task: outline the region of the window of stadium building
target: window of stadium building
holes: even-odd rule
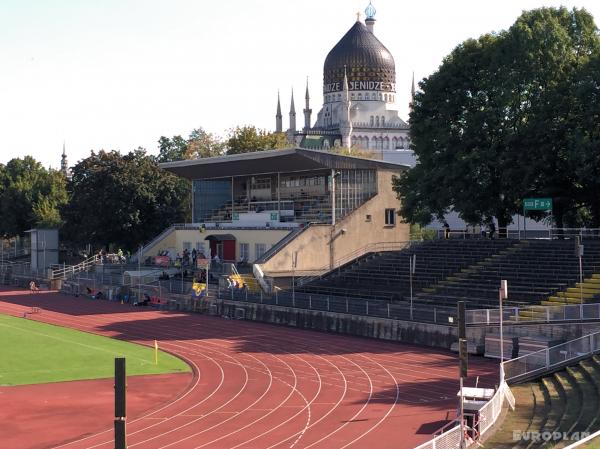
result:
[[[349,213],[377,194],[377,175],[375,170],[340,170],[336,176],[335,193],[336,217],[341,218]]]
[[[255,246],[255,253],[256,259],[259,259],[266,251],[266,244],[262,243],[256,243]]]
[[[388,226],[395,226],[396,222],[396,212],[394,208],[387,208],[389,209],[385,209],[385,225]]]
[[[193,210],[193,219],[194,223],[210,222],[231,221],[232,217],[232,207],[231,203],[232,197],[232,182],[231,178],[217,179],[193,180],[193,186],[194,205]]]
[[[249,261],[250,249],[249,243],[240,243],[240,260],[243,261]]]

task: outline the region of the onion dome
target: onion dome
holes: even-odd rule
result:
[[[390,52],[363,23],[357,21],[327,55],[324,65],[324,94],[341,91],[343,86],[344,70],[346,69],[350,91],[357,90],[367,90],[374,91],[395,92],[395,62]]]

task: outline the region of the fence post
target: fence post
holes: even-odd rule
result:
[[[346,313],[349,313],[349,304],[348,299],[347,297],[345,301],[346,303]],[[328,309],[329,311],[329,306]]]
[[[515,306],[514,311],[516,322],[519,322],[519,309],[520,308],[516,307]]]
[[[490,325],[490,310],[488,309],[486,309],[486,324]]]
[[[366,315],[369,315],[369,303],[367,299],[366,304]]]
[[[437,310],[434,306],[433,313],[434,311],[434,323],[437,323]]]
[[[546,308],[546,322],[550,322],[550,311],[548,305]]]
[[[330,304],[329,297],[327,297],[327,311],[330,311]]]
[[[387,306],[387,318],[390,318],[390,304],[388,301]]]
[[[546,367],[547,369],[551,366],[550,365],[549,348],[546,348]]]
[[[309,309],[313,310],[312,309],[312,299],[310,294],[309,296]]]

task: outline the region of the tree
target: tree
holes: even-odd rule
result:
[[[225,144],[219,138],[210,133],[208,133],[201,128],[198,128],[191,131],[189,137],[185,139],[179,135],[168,138],[162,135],[159,140],[159,154],[157,158],[157,162],[169,162],[179,160],[200,158],[218,156],[224,154]]]
[[[234,128],[230,130],[227,142],[227,154],[235,154],[260,151],[272,149],[280,149],[288,147],[288,145],[285,133],[271,133],[253,126],[243,126]]]
[[[72,178],[69,184],[70,201],[64,211],[66,222],[64,235],[74,243],[83,244],[91,243],[98,246],[107,247],[111,244],[134,251],[139,245],[148,241],[173,223],[185,221],[190,217],[190,194],[189,183],[183,185],[179,178],[159,168],[155,158],[147,155],[141,148],[121,156],[117,151],[92,153],[72,168]]]
[[[36,227],[57,228],[62,225],[62,221],[59,208],[67,202],[66,181],[62,173],[51,169],[46,169],[38,162],[30,156],[26,156],[22,159],[13,159],[5,166],[0,165],[0,227],[0,235],[6,237],[21,235],[27,230]]]
[[[402,212],[409,221],[427,224],[433,216],[441,217],[452,207],[469,223],[482,223],[496,216],[501,229],[509,223],[511,215],[520,210],[522,198],[529,196],[552,196],[555,200],[555,217],[560,227],[568,211],[577,206],[579,191],[575,177],[573,146],[569,141],[573,126],[580,118],[574,114],[572,90],[569,86],[591,56],[598,53],[598,33],[590,15],[583,10],[559,8],[542,8],[524,13],[509,30],[467,41],[458,46],[443,62],[438,71],[420,83],[421,92],[416,95],[410,119],[413,148],[418,158],[419,164],[406,175],[395,181],[395,188],[402,200]]]

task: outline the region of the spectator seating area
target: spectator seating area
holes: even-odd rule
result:
[[[509,412],[502,425],[485,444],[485,447],[492,447],[498,449],[511,449],[561,448],[573,443],[570,439],[587,432],[592,433],[600,429],[600,358],[594,356],[553,374],[549,374],[536,381],[512,386],[511,389],[518,405],[514,412]],[[565,433],[569,438],[549,442],[541,438],[537,439],[514,438],[526,432],[533,432],[538,435],[548,432],[552,435],[556,432]]]
[[[375,253],[370,253],[339,268],[320,279],[315,280],[304,286],[299,290],[307,293],[336,294],[344,296],[394,300],[408,300],[410,296],[410,258],[416,255],[416,267],[412,278],[413,290],[415,294],[432,285],[484,259],[498,254],[509,249],[516,242],[507,240],[438,240],[414,244],[407,250]]]
[[[467,307],[497,308],[498,304],[498,293],[501,279],[508,280],[508,298],[505,305],[538,305],[544,300],[563,291],[574,288],[578,285],[579,275],[579,259],[575,253],[575,240],[524,240],[515,243],[509,250],[483,260],[425,289],[417,295],[420,302],[437,303],[443,300],[455,305],[458,300],[467,301]],[[582,263],[584,278],[600,272],[600,240],[586,240]]]
[[[414,245],[405,250],[392,252],[372,253],[343,266],[322,278],[302,286],[299,290],[304,292],[401,301],[407,301],[410,296],[409,259],[416,254],[416,268],[413,277],[414,305],[455,306],[458,300],[467,301],[467,308],[496,308],[498,304],[498,292],[502,278],[507,280],[509,292],[505,305],[538,305],[549,298],[555,302],[573,302],[579,288],[579,258],[575,255],[575,240],[468,240],[451,239],[432,241]],[[585,282],[584,297],[585,301],[600,301],[600,240],[584,240],[585,249],[582,263]]]

